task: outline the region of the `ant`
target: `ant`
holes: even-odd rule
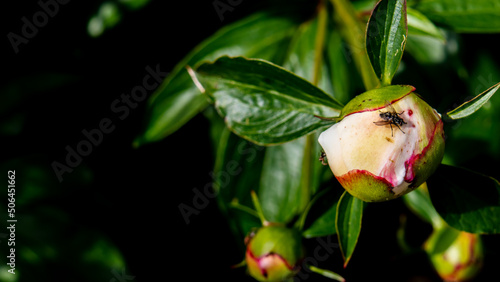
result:
[[[326,154],[323,150],[320,154],[319,162],[320,160],[322,164],[323,165],[328,165]]]
[[[389,108],[387,112],[381,112],[379,115],[382,120],[373,123],[379,126],[386,125],[390,125],[391,129],[391,135],[393,138],[393,130],[392,125],[394,125],[400,129],[403,134],[405,134],[405,132],[399,127],[404,125],[402,124],[407,124],[399,115],[403,114],[405,112],[397,113],[389,101],[389,103],[385,106]]]

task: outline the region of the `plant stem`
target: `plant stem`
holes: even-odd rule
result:
[[[335,280],[343,282],[346,280],[343,277],[336,273],[328,270],[323,269],[310,265],[308,267],[311,271],[319,274],[325,277]]]
[[[317,200],[318,199],[325,194],[327,190],[322,190],[315,195],[307,205],[306,207],[298,219],[295,224],[295,226],[297,229],[302,231],[309,211],[313,205]]]
[[[315,48],[314,65],[312,83],[317,86],[319,82],[321,71],[323,57],[323,53],[325,42],[327,22],[327,10],[324,1],[320,1],[318,7],[318,20],[317,31],[315,41]]]
[[[260,203],[256,193],[252,189],[251,193],[252,201],[258,215],[260,219],[263,226],[267,226],[268,225],[268,221],[265,219]]]
[[[310,134],[306,136],[306,140],[304,150],[302,169],[301,186],[302,188],[301,203],[300,207],[302,212],[304,212],[306,208],[312,193],[313,177],[313,168],[314,170],[313,162],[314,150],[315,134]]]
[[[240,204],[240,203],[234,201],[229,204],[229,207],[240,210],[241,211],[245,212],[253,216],[260,218],[259,214],[254,210],[246,206]]]
[[[303,212],[308,204],[312,193],[311,189],[313,185],[314,179],[313,180],[314,170],[313,161],[315,160],[314,151],[316,139],[314,133],[306,136],[306,143],[304,149],[301,183],[302,191],[301,203],[300,207]],[[318,5],[318,21],[315,42],[315,47],[314,62],[312,78],[312,83],[317,86],[321,76],[321,70],[323,59],[323,54],[325,42],[327,23],[327,10],[324,1],[320,1]]]

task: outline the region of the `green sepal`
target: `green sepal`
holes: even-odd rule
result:
[[[358,112],[371,111],[381,109],[385,107],[389,103],[393,103],[396,101],[401,99],[415,90],[415,87],[408,85],[392,85],[384,87],[373,89],[363,93],[353,98],[342,110],[338,121],[342,120],[346,116]]]

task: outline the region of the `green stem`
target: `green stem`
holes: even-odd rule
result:
[[[315,41],[315,48],[314,65],[312,83],[317,86],[320,78],[325,41],[327,25],[327,10],[324,1],[320,1],[318,8],[318,20],[317,31]]]
[[[366,37],[365,32],[366,28],[365,24],[359,21],[355,11],[350,2],[346,0],[331,0],[334,7],[334,13],[337,23],[342,29],[342,33],[350,48],[351,53],[357,68],[361,75],[366,90],[374,89],[381,84],[374,71],[366,51]]]
[[[309,134],[306,138],[306,143],[304,149],[304,153],[302,167],[301,188],[302,186],[301,204],[300,206],[302,211],[305,211],[306,208],[312,193],[313,177],[313,160],[312,156],[314,155],[314,141],[316,143],[315,134]]]
[[[412,249],[408,243],[407,242],[405,237],[406,229],[406,222],[407,220],[406,215],[402,214],[400,216],[400,224],[397,230],[396,234],[397,242],[400,248],[403,252],[404,254],[408,254],[410,253]]]
[[[302,213],[298,219],[295,224],[295,226],[297,229],[302,231],[304,227],[307,216],[312,206],[317,200],[318,199],[325,194],[327,190],[325,189],[326,190],[322,190],[315,195],[307,205],[305,209]]]
[[[239,263],[231,266],[232,270],[233,269],[241,267],[246,266],[246,261],[247,260],[243,259],[244,260]]]
[[[314,152],[316,139],[314,134],[309,134],[306,138],[306,144],[305,144],[302,170],[301,185],[302,189],[301,204],[300,206],[302,211],[306,208],[311,196],[312,192],[314,169],[313,163],[315,160]],[[317,86],[321,76],[321,70],[323,59],[323,53],[324,49],[327,25],[327,10],[324,1],[320,1],[318,7],[318,22],[315,43],[315,50],[313,71],[312,78],[312,83]]]
[[[231,132],[226,126],[221,132],[219,138],[219,142],[217,145],[216,153],[216,157],[214,165],[214,175],[220,175],[220,171],[222,170],[224,162],[226,152],[225,148],[229,139]],[[228,208],[225,201],[219,195],[216,199],[218,205],[222,213],[229,219]],[[220,192],[220,187],[221,187],[219,178],[215,178],[213,184],[213,188],[218,195]],[[232,231],[237,233],[238,232],[237,228],[231,226]]]
[[[267,226],[268,225],[268,221],[265,219],[260,203],[256,193],[252,189],[251,193],[252,201],[254,206],[263,226]]]
[[[229,207],[240,210],[241,211],[245,212],[253,216],[260,218],[259,214],[254,210],[246,206],[242,205],[237,202],[234,201],[230,203]]]
[[[310,265],[308,267],[311,271],[319,274],[325,277],[335,280],[344,282],[345,280],[343,277],[336,273],[328,270],[323,269]]]

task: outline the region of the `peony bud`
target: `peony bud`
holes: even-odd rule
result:
[[[444,153],[444,138],[443,123],[440,115],[416,94],[414,86],[394,85],[368,91],[355,97],[343,109],[337,123],[332,126],[321,134],[318,140],[325,152],[331,170],[342,186],[352,195],[364,201],[375,202],[393,199],[406,194],[425,182],[428,177],[434,172],[441,161]]]
[[[445,281],[467,281],[473,278],[480,270],[483,262],[483,249],[481,239],[479,235],[455,230],[449,227],[445,227],[434,231],[424,245],[424,247],[434,267],[441,278]]]
[[[303,256],[303,251],[301,243],[301,235],[297,230],[291,229],[278,225],[272,225],[259,228],[254,236],[248,240],[247,249],[245,259],[250,275],[260,281],[282,281],[294,275],[299,269],[299,264]]]

